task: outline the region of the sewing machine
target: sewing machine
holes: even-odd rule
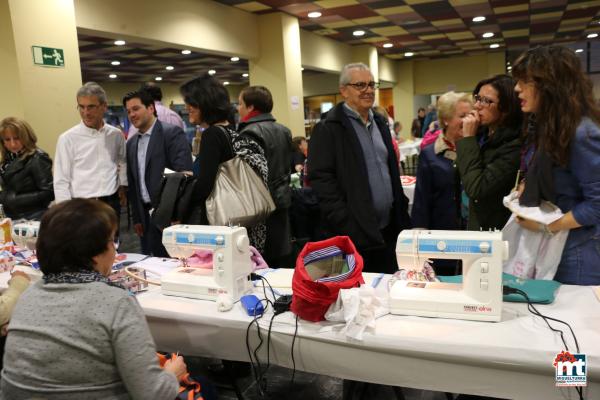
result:
[[[174,225],[164,229],[162,242],[169,254],[173,257],[184,259],[192,255],[195,250],[202,249],[212,251],[213,268],[192,268],[185,265],[163,275],[161,279],[162,294],[202,299],[215,301],[219,295],[226,295],[235,302],[242,296],[251,292],[252,285],[249,279],[251,268],[249,241],[246,229],[242,227],[209,226],[199,225]]]
[[[424,261],[430,258],[462,260],[463,278],[462,284],[437,282],[395,281],[390,289],[390,313],[394,314],[449,318],[484,321],[500,321],[502,306],[502,261],[507,259],[508,251],[508,243],[502,240],[502,232],[405,230],[399,234],[396,247],[396,254],[399,268],[412,269],[422,267]]]

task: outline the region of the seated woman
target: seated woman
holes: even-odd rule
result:
[[[263,149],[259,144],[248,137],[240,135],[229,121],[232,111],[228,93],[225,87],[215,78],[207,74],[181,85],[180,90],[189,114],[189,122],[194,125],[205,124],[209,127],[202,132],[202,144],[194,165],[194,172],[198,175],[191,203],[190,217],[182,222],[189,223],[208,225],[208,220],[206,214],[206,200],[213,190],[220,164],[233,158],[236,154],[242,157],[262,179],[266,186],[268,181],[268,168]],[[266,223],[260,223],[248,229],[250,244],[260,252],[264,253],[266,238]]]
[[[18,301],[9,324],[0,387],[2,398],[12,400],[38,398],[63,400],[80,399],[174,399],[179,391],[178,378],[187,371],[182,357],[176,357],[160,369],[154,345],[142,310],[135,298],[122,288],[107,279],[115,258],[114,238],[117,219],[114,210],[103,202],[85,199],[73,199],[59,204],[48,210],[42,218],[37,245],[37,255],[44,277],[28,289]]]
[[[565,215],[548,226],[525,219],[516,219],[523,228],[550,234],[567,229],[569,233],[554,279],[563,283],[581,285],[600,285],[600,108],[594,99],[592,82],[583,71],[578,57],[571,49],[554,45],[529,50],[518,58],[513,67],[513,74],[517,80],[516,90],[521,101],[521,109],[529,118],[527,142],[533,145],[534,154],[527,163],[524,190],[520,197],[520,204],[526,206],[539,206],[541,200],[547,200],[557,205]]]
[[[510,212],[502,203],[503,197],[510,193],[514,185],[520,161],[521,135],[521,126],[522,116],[517,95],[514,90],[515,81],[507,75],[499,75],[479,82],[474,91],[475,109],[463,120],[463,131],[464,139],[457,143],[457,156],[456,163],[464,189],[469,199],[468,230],[502,229],[508,220]]]
[[[456,158],[456,144],[462,137],[462,122],[472,109],[472,95],[450,91],[440,97],[437,104],[438,118],[442,127],[442,132],[434,143],[430,144],[423,149],[419,157],[417,172],[417,180],[411,217],[415,228],[443,230],[457,230],[464,229],[465,223],[461,216],[461,194],[462,190],[454,162]],[[436,260],[433,265],[436,273],[444,275],[453,275],[456,270],[456,261]]]
[[[2,141],[1,152],[0,175],[2,190],[0,194],[0,202],[3,206],[5,214],[12,219],[39,219],[50,203],[54,199],[52,169],[52,162],[48,154],[36,147],[37,138],[31,126],[24,120],[12,117],[7,117],[0,122],[0,137]]]

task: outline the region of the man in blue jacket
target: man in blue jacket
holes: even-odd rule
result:
[[[324,236],[348,235],[364,259],[364,271],[394,273],[397,269],[395,254],[395,245],[398,233],[402,230],[411,227],[408,211],[408,201],[402,190],[398,165],[387,124],[384,118],[372,111],[375,92],[379,85],[374,79],[368,67],[360,62],[344,66],[340,76],[340,92],[344,100],[328,112],[326,119],[321,121],[314,129],[309,142],[308,161],[309,180],[318,198]]]
[[[191,149],[182,128],[158,121],[153,99],[148,92],[141,90],[128,93],[123,99],[123,104],[127,111],[130,121],[139,131],[127,141],[127,173],[129,185],[128,196],[131,205],[135,232],[139,236],[141,241],[142,253],[159,257],[169,257],[162,243],[162,234],[158,227],[151,222],[150,213],[153,208],[157,206],[163,172],[165,167],[178,172],[192,171],[192,162]]]

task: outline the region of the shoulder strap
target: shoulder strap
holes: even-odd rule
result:
[[[232,139],[233,141],[233,139],[231,135],[228,130],[224,126],[220,125],[212,125],[218,127],[224,133],[227,138],[227,142],[229,143],[230,149],[234,157],[236,156],[236,153],[233,147]]]

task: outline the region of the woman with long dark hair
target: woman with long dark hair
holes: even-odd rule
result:
[[[469,199],[469,214],[467,228],[473,230],[501,229],[509,219],[510,212],[502,203],[503,196],[509,194],[514,185],[520,159],[522,115],[514,88],[515,81],[507,75],[498,75],[491,78],[480,81],[473,92],[475,102],[473,111],[463,121],[463,139],[456,144],[457,154],[456,163],[464,189]]]
[[[570,284],[591,285],[600,285],[600,181],[600,109],[593,98],[593,85],[588,76],[583,73],[580,61],[573,51],[564,47],[555,45],[531,49],[519,57],[513,66],[513,75],[517,81],[515,89],[519,95],[521,108],[528,117],[527,141],[523,153],[523,166],[526,171],[523,189],[519,204],[526,206],[538,206],[543,199],[558,205],[565,215],[547,226],[525,219],[517,219],[522,227],[550,235],[562,230],[569,230],[569,234],[555,278],[561,282]]]

